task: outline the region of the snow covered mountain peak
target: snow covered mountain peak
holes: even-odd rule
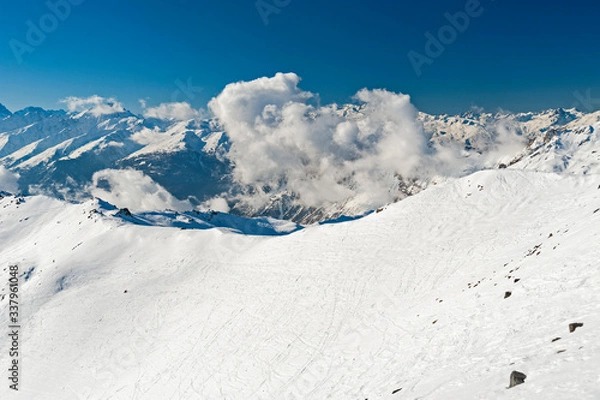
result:
[[[46,110],[40,107],[27,107],[17,111],[13,113],[13,116],[18,117],[25,117],[29,116],[38,118],[40,119],[49,117],[53,115],[63,115],[66,113],[62,110]]]
[[[99,120],[114,119],[139,118],[141,118],[127,109],[121,110],[113,111],[101,114],[99,114],[89,109],[85,109],[87,110],[69,112],[68,115],[73,119],[79,119],[85,117],[91,117],[95,118]]]
[[[3,118],[10,116],[12,114],[4,105],[0,104],[0,119]]]

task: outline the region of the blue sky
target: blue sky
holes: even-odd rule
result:
[[[388,0],[359,1],[339,0],[260,0],[278,13],[269,14],[266,26],[254,0],[195,1],[191,0],[74,0],[69,15],[52,26],[51,10],[43,0],[0,0],[0,102],[13,110],[29,105],[59,108],[58,100],[70,96],[86,97],[95,94],[106,97],[115,97],[131,110],[140,112],[139,99],[146,99],[149,105],[173,101],[187,101],[196,107],[202,107],[228,83],[273,75],[277,72],[295,72],[303,78],[302,89],[319,93],[323,102],[347,102],[361,88],[383,88],[409,94],[418,108],[431,113],[457,113],[477,105],[491,111],[501,108],[518,111],[574,106],[578,100],[574,93],[600,98],[600,54],[598,17],[600,6],[596,1],[570,1],[521,2],[514,0],[481,0],[477,16],[469,17],[469,27],[447,39],[443,53],[422,66],[419,77],[408,58],[410,50],[426,56],[426,31],[438,38],[439,29],[450,23],[444,15],[464,12],[470,0],[454,0],[425,2]],[[29,46],[27,20],[37,27],[44,22],[48,31],[45,38],[21,54],[22,63],[18,62],[14,49],[16,41]],[[181,90],[189,81],[194,89]]]

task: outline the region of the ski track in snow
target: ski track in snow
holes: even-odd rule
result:
[[[27,198],[18,207],[10,197],[0,200],[0,265],[3,269],[18,262],[22,274],[35,266],[30,280],[21,279],[22,348],[21,399],[316,399],[600,399],[600,344],[597,339],[600,320],[600,212],[600,176],[580,177],[508,170],[482,172],[437,186],[360,220],[311,227],[283,236],[248,236],[222,229],[190,230],[129,224],[115,218],[90,213],[90,204],[72,205],[42,197]],[[523,371],[529,376],[523,385],[507,390],[510,371]],[[8,367],[8,339],[4,334],[0,340],[0,368]],[[1,301],[0,327],[7,327],[7,299]],[[0,399],[16,398],[5,382],[0,388]],[[567,328],[572,321],[585,324],[572,334]]]

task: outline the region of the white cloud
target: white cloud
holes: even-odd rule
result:
[[[393,201],[397,194],[398,176],[411,177],[421,165],[428,152],[422,127],[416,120],[417,113],[408,96],[383,90],[360,90],[355,99],[363,106],[361,119],[344,118],[337,105],[313,106],[308,101],[313,95],[298,88],[300,78],[294,73],[278,73],[275,77],[231,84],[209,103],[209,108],[225,127],[232,145],[228,156],[234,165],[234,179],[242,185],[251,188],[252,195],[241,200],[256,206],[266,203],[273,192],[285,190],[295,193],[302,204],[310,206],[324,206],[353,198],[358,207],[369,208]]]
[[[185,102],[163,103],[156,107],[146,108],[144,101],[143,107],[145,109],[143,115],[147,118],[156,118],[166,120],[178,120],[199,119],[205,117],[205,113],[203,111],[192,108],[190,104]]]
[[[13,193],[17,193],[19,189],[18,181],[20,177],[19,174],[11,172],[11,171],[0,165],[0,191],[4,191]]]
[[[222,197],[214,197],[203,204],[204,207],[209,209],[210,210],[226,213],[230,212],[230,208],[226,199]]]
[[[95,116],[98,116],[112,114],[124,111],[124,106],[113,98],[104,98],[97,95],[92,96],[87,98],[71,97],[61,100],[61,102],[66,104],[69,112],[88,112]]]
[[[503,163],[507,164],[520,152],[527,146],[527,139],[525,136],[518,134],[515,126],[512,126],[510,122],[506,120],[498,120],[490,129],[496,134],[492,143],[492,148],[488,149],[485,154],[484,167],[493,167],[499,163]]]
[[[106,169],[95,173],[92,178],[92,183],[87,189],[93,196],[98,197],[115,205],[120,208],[128,208],[133,211],[149,211],[170,209],[180,211],[190,210],[194,207],[187,201],[182,201],[177,199],[173,196],[163,187],[141,172],[133,169],[117,170]]]

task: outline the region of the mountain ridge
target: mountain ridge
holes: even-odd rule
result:
[[[72,204],[46,197],[0,198],[0,257],[5,267],[18,266],[20,283],[19,295],[28,300],[20,321],[24,334],[22,364],[24,379],[19,395],[31,398],[107,398],[122,399],[167,398],[176,392],[181,398],[291,399],[324,398],[340,399],[453,398],[536,399],[597,398],[600,351],[597,334],[600,318],[598,224],[600,201],[600,176],[507,169],[481,171],[460,179],[444,182],[360,220],[313,226],[280,236],[255,236],[224,228],[187,229],[158,222],[150,226],[129,221],[127,213],[96,202]],[[524,384],[508,390],[509,376],[515,369],[528,375]],[[8,308],[7,282],[0,291],[0,305]],[[0,398],[18,398],[3,384]],[[9,351],[0,351],[0,363],[7,366]],[[10,347],[9,336],[2,336],[0,350]],[[0,323],[7,325],[8,313],[1,313]],[[571,323],[584,325],[569,333]],[[170,221],[178,221],[174,213],[166,214]]]
[[[246,191],[234,181],[233,172],[234,164],[227,158],[231,144],[225,130],[216,119],[193,119],[178,121],[140,117],[126,110],[98,116],[86,111],[69,112],[29,107],[11,114],[0,121],[0,164],[20,176],[20,189],[23,194],[46,194],[68,200],[81,201],[94,195],[89,191],[95,174],[105,170],[134,169],[149,177],[177,199],[189,202],[190,207],[209,208],[213,198],[225,198],[228,204],[224,210],[246,216],[264,215],[304,223],[310,223],[336,218],[342,215],[362,215],[370,209],[352,207],[352,200],[318,208],[302,206],[300,193],[273,191],[270,203],[257,207],[235,200]],[[479,169],[507,167],[583,173],[600,173],[598,153],[600,112],[584,113],[576,110],[559,108],[538,113],[478,112],[472,111],[457,115],[433,115],[418,113],[417,119],[431,146],[450,149],[460,154],[463,175]],[[418,176],[398,177],[396,200],[400,200],[446,178],[438,173],[432,177]],[[361,105],[338,106],[338,114],[349,120],[359,120],[365,117]],[[135,208],[134,204],[119,204],[123,207]],[[373,204],[372,210],[386,204]],[[510,147],[499,152],[498,146]]]

